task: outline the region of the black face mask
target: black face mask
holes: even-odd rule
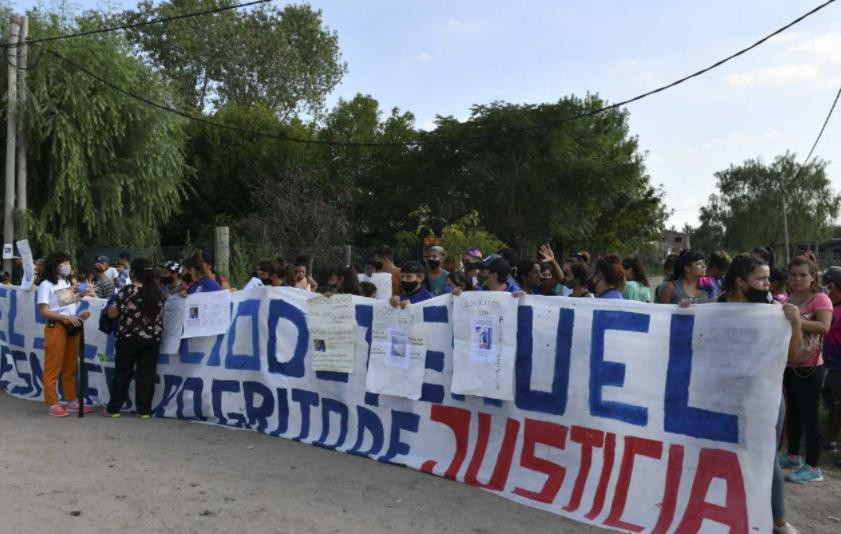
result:
[[[375,261],[370,264],[378,271],[383,269],[383,263],[378,261]]]
[[[743,292],[748,301],[752,303],[768,303],[772,302],[772,298],[770,292],[757,289],[752,287],[748,287],[747,291]]]
[[[436,270],[440,265],[440,260],[427,260],[427,263],[430,270]]]
[[[419,282],[415,281],[402,281],[401,286],[404,292],[408,294],[412,293],[419,287]]]

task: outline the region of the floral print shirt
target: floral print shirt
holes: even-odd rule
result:
[[[143,312],[142,301],[139,287],[129,283],[117,293],[116,305],[120,313],[117,326],[116,338],[120,340],[132,338],[137,340],[142,339],[160,342],[162,334],[163,299],[156,303],[155,312],[152,318],[146,317]]]

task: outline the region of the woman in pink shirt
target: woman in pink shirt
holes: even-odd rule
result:
[[[788,363],[784,377],[784,386],[789,404],[788,437],[787,453],[779,458],[781,467],[792,467],[798,469],[788,475],[787,480],[799,483],[823,480],[819,464],[821,448],[821,438],[818,408],[823,379],[822,342],[823,336],[829,331],[833,308],[830,298],[818,290],[818,270],[814,262],[806,257],[800,256],[793,259],[789,265],[789,302],[800,309],[803,340],[801,351]],[[803,464],[800,454],[800,441],[805,430],[806,440],[806,456]]]

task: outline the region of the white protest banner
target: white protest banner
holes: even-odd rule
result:
[[[367,392],[403,397],[417,401],[421,396],[425,365],[426,350],[423,335],[422,307],[411,305],[406,308],[395,307],[385,302],[379,302],[373,306],[373,320],[371,332],[371,340],[370,357],[366,382]]]
[[[377,288],[376,297],[377,300],[390,300],[393,291],[392,280],[392,275],[389,273],[373,273],[370,276],[363,273],[357,274],[360,282],[366,281],[374,284]]]
[[[328,297],[323,296],[307,299],[307,317],[311,337],[310,352],[312,359],[313,370],[352,373],[354,360],[354,332],[355,322],[354,318],[352,296],[348,294],[337,294]]]
[[[33,286],[35,278],[35,271],[34,260],[28,240],[24,239],[16,242],[19,253],[22,261],[23,269],[23,276],[21,282],[21,289],[27,290]]]
[[[310,330],[306,313],[308,293],[276,287],[234,293],[233,302],[236,312],[225,335],[184,340],[179,356],[160,354],[152,413],[264,433],[415,469],[471,485],[530,506],[604,528],[646,533],[771,532],[770,492],[777,420],[790,329],[779,306],[760,304],[703,304],[681,309],[676,306],[593,299],[529,296],[519,298],[517,317],[514,401],[456,395],[452,390],[454,300],[449,294],[420,303],[426,352],[421,398],[417,401],[365,391],[375,301],[353,296],[355,355],[352,373],[316,372],[309,363]],[[20,398],[43,400],[43,325],[31,293],[8,287],[0,296],[0,389]],[[93,312],[85,324],[84,367],[87,404],[106,403],[114,361],[114,340],[96,329],[103,299],[85,299],[79,309]]]
[[[187,338],[213,336],[226,333],[231,323],[231,292],[226,290],[221,291],[199,292],[188,295],[184,309],[184,318],[182,338]]]
[[[476,291],[463,293],[453,300],[454,330],[453,377],[452,390],[456,393],[503,400],[513,400],[514,390],[514,366],[516,347],[517,299],[507,292]]]
[[[184,328],[187,300],[176,295],[168,298],[164,304],[163,315],[163,328],[161,344],[159,350],[161,354],[177,354],[179,350],[181,340]]]

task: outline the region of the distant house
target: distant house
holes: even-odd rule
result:
[[[816,251],[819,267],[823,269],[829,266],[836,265],[841,265],[841,237],[836,237],[819,244]],[[810,250],[815,251],[815,244],[798,244],[794,246],[794,254],[798,255]]]
[[[663,258],[671,254],[679,254],[682,250],[690,248],[689,236],[684,233],[673,230],[664,230],[661,235],[660,244],[660,250]]]

